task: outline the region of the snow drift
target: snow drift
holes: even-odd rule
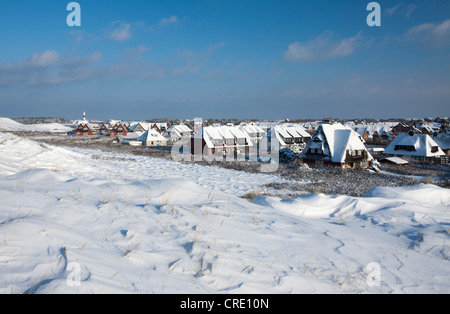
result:
[[[35,124],[25,125],[8,118],[0,118],[0,131],[9,132],[25,131],[32,132],[67,132],[72,130],[72,128],[56,123],[39,124]]]
[[[0,293],[446,293],[449,289],[449,215],[450,195],[449,190],[430,185],[395,188],[374,188],[362,198],[335,195],[311,194],[291,200],[260,196],[249,202],[239,196],[275,179],[269,175],[245,173],[136,156],[118,156],[99,152],[69,150],[50,146],[0,132]],[[374,285],[368,285],[368,266],[372,262],[380,266],[380,280]],[[91,158],[99,153],[106,158]]]

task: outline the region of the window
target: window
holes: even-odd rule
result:
[[[394,149],[395,150],[401,150],[412,151],[416,151],[415,147],[411,145],[396,145]]]
[[[309,152],[312,154],[322,154],[323,150],[322,152],[322,149],[318,148],[317,149],[313,148],[310,148]]]
[[[439,148],[438,146],[432,146],[431,149],[432,154],[433,153],[438,152]]]

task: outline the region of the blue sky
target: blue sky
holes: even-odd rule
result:
[[[3,3],[0,12],[0,116],[14,117],[33,116],[56,116],[77,119],[85,110],[90,119],[146,119],[167,117],[190,118],[196,117],[273,119],[324,118],[399,118],[448,116],[450,102],[450,0],[401,1],[377,1],[381,7],[381,27],[369,27],[366,22],[368,1],[354,0],[329,1],[207,0],[172,1],[132,0],[80,0],[82,27],[69,27],[66,22],[68,0],[16,0]]]

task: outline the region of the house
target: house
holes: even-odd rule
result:
[[[167,146],[167,139],[165,138],[155,130],[151,128],[144,132],[138,139],[138,141],[142,142],[142,146],[152,147],[157,146]]]
[[[390,140],[392,131],[391,125],[387,123],[369,123],[371,124],[361,123],[363,124],[358,124],[350,127],[353,129],[363,138],[365,142],[380,143]]]
[[[401,122],[396,125],[392,127],[392,133],[396,135],[397,134],[407,133],[409,131],[410,127],[407,123]]]
[[[245,123],[241,123],[238,127],[239,129],[248,135],[250,139],[253,144],[256,144],[262,141],[262,140],[266,134],[266,131],[262,128],[254,123],[248,123],[250,124]]]
[[[178,124],[180,125],[173,125],[168,128],[165,134],[165,137],[170,140],[174,142],[184,138],[188,138],[192,136],[192,130],[187,126],[183,124]]]
[[[163,134],[165,133],[168,127],[167,123],[152,123],[154,124],[150,127],[154,129],[158,132],[158,133]]]
[[[415,126],[413,126],[415,125],[411,126],[407,133],[412,134],[422,134],[421,130]]]
[[[103,135],[107,135],[109,134],[111,130],[109,128],[107,124],[103,123],[100,128],[99,131],[100,134]]]
[[[367,142],[368,141],[370,140],[369,135],[369,131],[368,133],[367,127],[363,126],[357,126],[356,128],[355,126],[355,131],[360,135],[363,140]]]
[[[421,134],[425,134],[432,135],[434,132],[433,128],[432,127],[432,126],[425,124],[424,124],[419,127],[419,129]]]
[[[130,131],[129,128],[130,127],[126,124],[121,122],[116,124],[115,124],[113,128],[112,129],[111,133],[115,136],[127,136]]]
[[[299,156],[304,163],[325,166],[327,165],[338,166],[343,168],[366,169],[374,159],[366,148],[360,135],[351,128],[340,124],[321,124],[316,131],[309,142]]]
[[[253,146],[248,135],[235,126],[226,126],[214,125],[212,126],[204,127],[191,138],[191,144],[190,146],[191,154],[196,155],[202,154],[207,156],[216,155],[220,157],[228,156],[249,155]]]
[[[88,122],[81,122],[77,128],[76,127],[75,134],[77,136],[94,135],[94,130]]]
[[[396,156],[405,158],[409,158],[415,160],[427,162],[435,162],[435,159],[445,156],[445,154],[436,142],[427,134],[416,134],[413,132],[406,134],[399,134],[389,145],[384,151],[384,155],[389,156]]]
[[[139,122],[130,126],[129,130],[131,131],[129,132],[144,132],[150,128],[149,124],[140,122]]]
[[[284,148],[289,147],[293,152],[299,153],[306,147],[307,143],[311,140],[311,136],[302,126],[298,125],[288,125],[284,124],[280,125],[274,127],[274,137],[278,140],[279,144],[279,148],[280,150]]]
[[[446,156],[450,156],[450,133],[444,132],[442,133],[440,133],[432,135],[432,139],[436,142],[445,154]]]

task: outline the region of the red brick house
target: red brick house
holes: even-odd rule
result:
[[[78,136],[93,135],[94,133],[94,131],[92,127],[87,122],[85,123],[81,123],[77,128],[75,131],[75,135]]]

